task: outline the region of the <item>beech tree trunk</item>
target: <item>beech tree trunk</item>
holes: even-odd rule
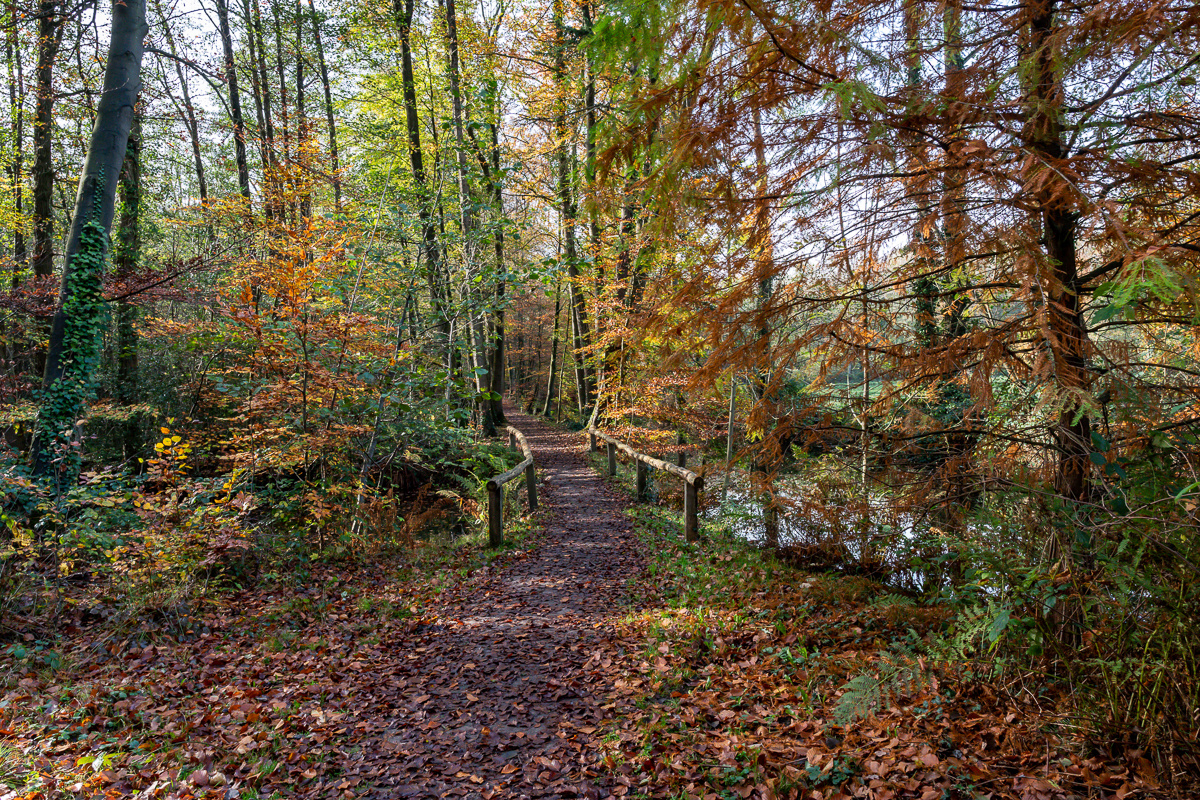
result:
[[[41,0],[38,9],[38,36],[36,78],[36,106],[33,136],[34,157],[33,174],[34,180],[32,224],[33,230],[33,243],[31,265],[35,279],[47,279],[54,274],[54,192],[55,171],[53,161],[53,146],[55,126],[54,109],[56,94],[53,84],[54,65],[63,35],[64,25],[57,0]],[[45,374],[47,352],[38,345],[33,355],[32,367],[35,374]],[[40,335],[46,335],[48,326],[45,318],[39,318],[36,322]]]
[[[62,281],[56,311],[52,323],[47,361],[43,382],[43,393],[58,381],[72,379],[64,370],[73,364],[64,359],[67,318],[64,310],[71,295],[73,261],[79,250],[84,227],[89,221],[97,223],[107,235],[111,230],[115,209],[115,197],[135,116],[135,108],[139,91],[144,39],[148,31],[145,0],[117,0],[113,3],[111,36],[103,88],[76,197],[70,233],[65,252]],[[45,436],[37,436],[34,450],[34,472],[40,475],[47,474],[50,468]],[[87,381],[92,376],[78,376]]]
[[[307,159],[304,154],[304,148],[308,140],[309,133],[306,108],[304,68],[305,64],[303,36],[303,9],[298,0],[295,7],[295,44],[296,66],[295,70],[296,92],[296,144],[297,156],[302,159],[302,165]],[[311,195],[305,189],[300,195],[300,206],[301,226],[306,225],[311,215]],[[306,181],[305,186],[309,185]]]
[[[561,311],[561,281],[557,281],[555,287],[555,300],[554,317],[551,340],[551,350],[545,402],[541,412],[542,416],[548,416],[556,388],[555,381],[556,370],[558,366],[558,355],[559,323]]]
[[[502,222],[504,215],[503,186],[501,175],[499,136],[499,122],[502,112],[497,95],[495,109],[496,121],[489,124],[491,135],[491,165],[489,176],[492,192],[492,199],[497,217],[493,242],[497,274],[495,291],[494,332],[489,377],[491,397],[489,401],[492,420],[497,425],[508,424],[503,409],[502,396],[505,388],[504,369],[506,347],[505,328],[506,277],[504,228]]]

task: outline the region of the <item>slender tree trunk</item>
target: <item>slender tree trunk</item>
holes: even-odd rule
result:
[[[285,206],[294,225],[296,211],[293,179],[290,175],[292,162],[291,114],[289,104],[289,95],[284,63],[284,48],[279,6],[272,3],[273,28],[276,46],[276,75],[280,91],[279,96],[280,121],[283,163],[289,167],[289,175],[280,179],[278,186],[280,193],[280,211],[279,218],[283,219]]]
[[[34,157],[33,174],[34,179],[32,224],[33,240],[31,263],[34,279],[44,281],[54,275],[54,185],[56,176],[53,160],[53,147],[55,126],[54,107],[56,93],[53,83],[54,66],[66,24],[60,16],[60,7],[56,0],[42,0],[39,4],[36,79],[36,106],[33,136]],[[32,356],[32,369],[36,375],[44,375],[47,359],[47,351],[38,344]],[[41,317],[35,323],[40,339],[49,335],[50,321]]]
[[[567,117],[567,99],[571,90],[567,87],[565,25],[563,15],[563,0],[555,0],[553,8],[555,35],[553,74],[556,89],[555,106],[555,135],[557,142],[557,190],[564,243],[564,252],[569,280],[568,289],[571,299],[571,315],[575,354],[576,388],[580,414],[591,406],[594,393],[593,376],[589,371],[586,361],[591,342],[583,283],[578,266],[578,256],[575,235],[575,222],[577,211],[573,198],[570,168]]]
[[[414,13],[415,0],[395,0],[393,10],[397,20],[401,49],[401,62],[406,128],[411,169],[418,196],[418,213],[422,234],[420,253],[424,264],[426,281],[429,287],[432,311],[437,324],[439,342],[448,365],[450,323],[446,308],[446,293],[437,222],[433,212],[433,200],[423,160],[411,46],[411,25]]]
[[[561,281],[556,281],[555,290],[555,306],[551,345],[551,352],[545,402],[542,411],[542,416],[549,416],[551,403],[555,394],[555,377],[558,364],[558,349],[561,309]]]
[[[155,0],[155,5],[175,68],[177,78],[181,86],[183,122],[188,129],[201,204],[207,208],[209,196],[200,142],[198,121],[191,98],[189,86],[177,55],[176,42],[159,0]]]
[[[597,144],[596,140],[597,124],[595,58],[589,49],[585,59],[585,122],[586,128],[585,151],[585,173],[589,194],[589,244],[595,271],[595,291],[598,297],[603,290],[604,276],[605,271],[600,258],[601,232],[599,217],[599,204],[597,173]],[[586,0],[581,5],[585,35],[591,37],[594,23],[592,15],[591,0]],[[603,317],[598,317],[596,321],[596,335],[598,339],[603,338]]]
[[[257,124],[256,135],[263,172],[263,186],[261,190],[264,198],[264,213],[269,217],[271,212],[266,190],[267,170],[270,161],[265,133],[266,122],[264,113],[263,88],[258,69],[259,58],[258,45],[254,34],[253,13],[249,0],[242,0],[242,10],[246,25],[246,42],[248,46],[250,86],[254,103],[255,119]]]
[[[966,235],[968,220],[966,212],[966,173],[960,153],[963,137],[964,93],[966,88],[962,37],[961,0],[950,0],[944,7],[943,16],[945,80],[944,92],[947,109],[946,118],[948,129],[946,133],[946,167],[943,174],[942,211],[945,267],[950,275],[963,265],[966,253]],[[944,314],[944,329],[948,339],[957,338],[965,332],[964,315],[970,298],[963,292],[954,296]],[[947,378],[956,370],[953,364],[947,364]]]
[[[141,145],[142,109],[140,103],[136,109],[127,144],[120,180],[121,213],[113,250],[113,271],[118,279],[132,275],[139,267],[141,254],[140,213],[142,203],[141,158]],[[137,306],[126,298],[118,302],[115,315],[117,361],[116,394],[123,405],[132,405],[139,397]],[[131,414],[123,424],[124,456],[131,463],[142,443],[140,414]]]
[[[13,152],[8,171],[12,187],[14,209],[19,219],[23,215],[24,193],[24,114],[25,92],[16,3],[10,1],[8,27],[6,34],[6,54],[8,74],[11,130],[13,142]],[[16,288],[19,272],[23,269],[27,257],[25,231],[22,224],[14,225],[13,242],[13,257],[14,269],[11,284]]]
[[[335,210],[340,211],[342,206],[342,187],[337,142],[335,113],[333,104],[330,77],[324,49],[319,20],[313,0],[308,0],[310,9],[318,63],[319,74],[323,88],[328,131],[331,171],[335,195]]]
[[[53,81],[54,65],[63,34],[64,22],[59,16],[59,6],[56,0],[43,0],[39,5],[38,26],[38,59],[36,71],[36,111],[34,129],[34,189],[32,269],[36,278],[47,278],[54,273],[53,233],[54,217],[53,197],[55,172],[53,163],[54,105],[56,97]]]
[[[506,275],[505,254],[503,185],[501,175],[499,132],[500,117],[502,113],[497,92],[495,115],[495,122],[489,124],[491,135],[491,160],[490,179],[492,191],[492,200],[497,217],[493,239],[496,275],[493,347],[490,360],[490,412],[496,425],[507,424],[503,408],[505,351],[506,347],[505,331]]]
[[[239,186],[249,211],[251,195],[249,171],[246,148],[246,130],[242,111],[237,72],[235,65],[231,30],[229,23],[228,0],[216,0],[220,36],[224,55],[225,78],[228,85],[230,112],[234,129],[235,158],[237,167]]]
[[[450,82],[452,116],[455,138],[456,167],[460,210],[464,265],[468,279],[465,293],[470,311],[468,332],[475,364],[475,381],[479,402],[483,431],[486,436],[494,435],[496,423],[490,402],[484,399],[484,393],[490,390],[490,382],[485,376],[487,369],[486,336],[483,317],[475,299],[476,292],[472,278],[476,270],[482,271],[482,265],[476,263],[476,219],[467,166],[467,147],[465,139],[464,114],[461,84],[458,29],[456,15],[456,0],[446,0],[447,70]]]
[[[271,101],[271,84],[267,66],[260,0],[254,0],[253,5],[252,30],[247,33],[256,43],[257,62],[250,67],[256,72],[263,111],[263,126],[260,131],[262,137],[264,182],[263,191],[270,196],[264,204],[267,216],[278,219],[282,217],[281,198],[277,168],[278,160],[275,148],[275,137],[274,122]]]
[[[295,72],[296,88],[296,117],[297,137],[296,142],[297,156],[306,162],[305,149],[308,143],[310,131],[307,116],[305,90],[305,65],[303,36],[305,16],[301,4],[301,0],[297,0],[295,8],[295,29],[296,37],[295,42],[296,64]],[[311,217],[311,196],[306,188],[300,195],[300,214],[304,226]],[[309,185],[305,180],[304,187]]]
[[[113,249],[113,272],[119,278],[129,277],[138,269],[140,259],[141,157],[141,134],[142,112],[138,107],[132,122],[120,177],[121,213]],[[117,396],[122,403],[129,404],[136,400],[138,377],[138,341],[135,325],[137,314],[137,307],[127,299],[118,303],[116,316],[117,332]]]
[[[910,181],[909,190],[916,209],[916,218],[912,233],[912,252],[915,278],[912,287],[916,296],[914,315],[914,332],[918,345],[927,351],[937,345],[936,303],[937,285],[930,273],[934,258],[934,230],[937,224],[930,180],[928,147],[923,136],[917,129],[917,120],[911,116],[907,121],[911,132],[907,169],[914,177]],[[906,59],[907,89],[913,93],[919,91],[921,84],[921,29],[922,21],[920,0],[905,0],[903,17],[906,41]]]

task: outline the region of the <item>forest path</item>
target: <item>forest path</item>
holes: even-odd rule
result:
[[[583,437],[556,428],[507,408],[508,421],[524,433],[536,457],[545,532],[529,555],[507,565],[439,609],[437,622],[422,627],[397,650],[395,669],[370,716],[385,723],[359,742],[363,748],[344,765],[345,775],[360,777],[358,797],[441,797],[496,798],[608,797],[604,776],[592,766],[598,756],[594,742],[608,679],[596,668],[589,669],[588,660],[611,641],[614,621],[623,614],[625,581],[638,573],[640,564],[631,527],[622,512],[627,502],[614,494],[585,462]]]

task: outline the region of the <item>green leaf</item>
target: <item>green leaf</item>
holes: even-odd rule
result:
[[[995,645],[1011,621],[1011,610],[1005,607],[994,617],[988,631],[988,639],[990,644]]]

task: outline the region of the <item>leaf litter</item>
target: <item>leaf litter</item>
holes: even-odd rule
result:
[[[77,604],[59,647],[64,661],[57,671],[9,665],[0,704],[0,800],[45,800],[68,797],[223,798],[569,797],[802,798],[806,800],[1008,798],[1051,800],[1169,796],[1140,752],[1089,752],[1063,724],[1062,697],[1017,693],[912,652],[897,657],[894,641],[944,624],[936,609],[892,609],[868,602],[873,589],[859,579],[805,576],[731,542],[687,548],[651,510],[630,511],[624,495],[605,485],[579,456],[579,438],[514,414],[538,456],[547,507],[537,541],[482,565],[464,553],[433,576],[374,565],[316,571],[306,589],[257,588],[209,598],[164,636],[143,630],[122,636],[105,613]]]

